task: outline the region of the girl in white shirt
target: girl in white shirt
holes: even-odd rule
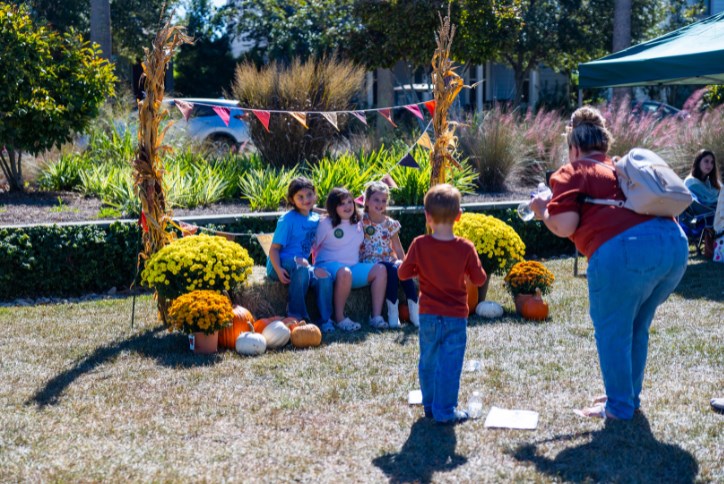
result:
[[[334,319],[338,328],[347,331],[355,331],[360,329],[360,324],[344,316],[344,308],[351,289],[370,285],[372,302],[372,316],[369,322],[373,328],[380,329],[389,327],[381,315],[386,290],[387,276],[385,267],[380,264],[360,262],[360,249],[364,239],[364,234],[359,213],[350,192],[344,188],[337,187],[331,190],[326,201],[327,216],[319,224],[313,249],[315,256],[315,267],[326,269],[334,281],[334,294],[333,299]],[[335,329],[331,320],[321,328],[326,331]]]

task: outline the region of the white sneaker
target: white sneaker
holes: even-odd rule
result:
[[[415,302],[408,299],[408,304],[410,321],[415,327],[419,327],[419,302]]]
[[[399,301],[394,303],[390,300],[386,300],[388,320],[388,324],[389,328],[395,329],[400,328],[399,313]]]

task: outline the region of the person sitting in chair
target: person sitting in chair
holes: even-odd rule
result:
[[[690,174],[685,178],[684,183],[701,206],[696,208],[697,213],[713,213],[716,209],[718,196],[721,188],[721,184],[719,180],[715,156],[713,152],[709,150],[702,149],[696,155],[693,162]]]

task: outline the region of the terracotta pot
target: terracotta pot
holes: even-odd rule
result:
[[[218,331],[208,335],[202,332],[193,332],[193,342],[191,343],[191,347],[195,354],[212,354],[218,352]]]
[[[529,300],[534,298],[534,294],[519,294],[514,297],[514,299],[516,311],[519,315],[521,314],[524,304]]]

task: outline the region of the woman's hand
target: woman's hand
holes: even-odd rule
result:
[[[534,197],[530,202],[530,209],[534,212],[536,220],[543,220],[544,215],[552,196],[550,192],[545,192],[535,195]]]

